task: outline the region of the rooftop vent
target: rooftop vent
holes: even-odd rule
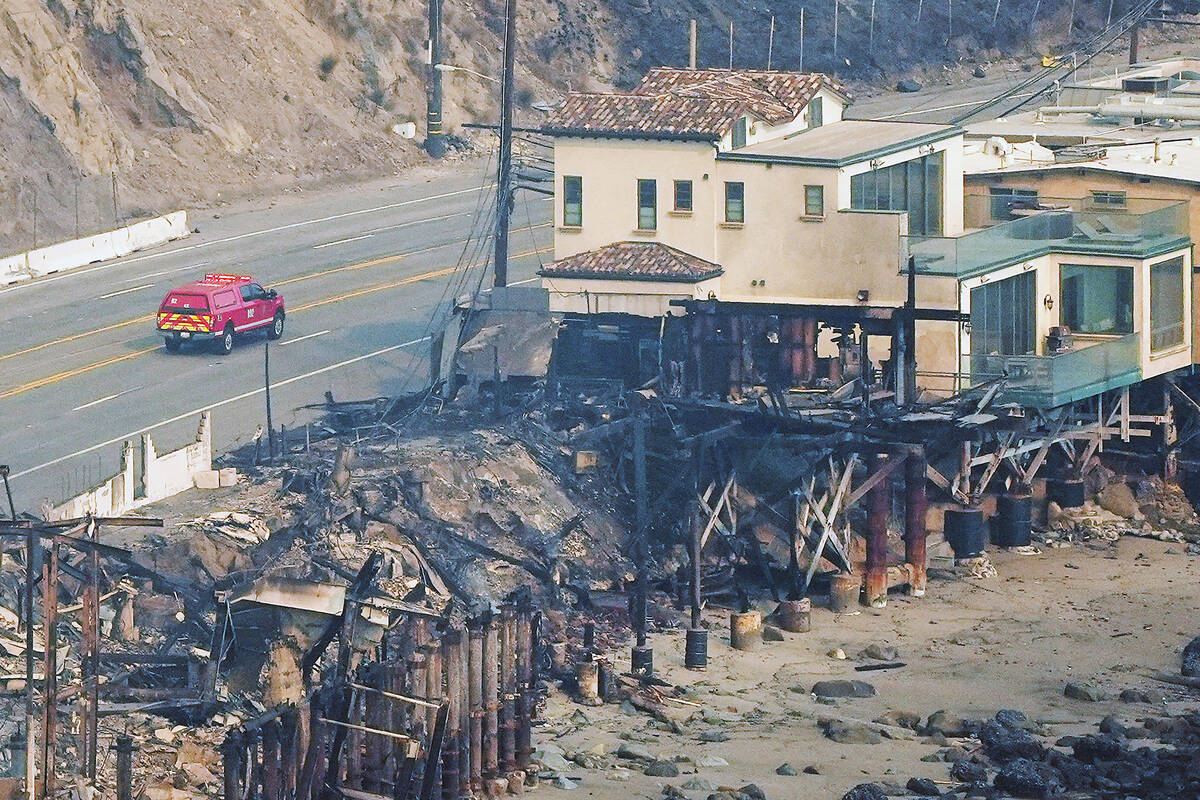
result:
[[[1136,93],[1163,94],[1169,91],[1174,84],[1171,78],[1163,77],[1142,77],[1140,78],[1125,78],[1122,82],[1122,87],[1124,91]]]

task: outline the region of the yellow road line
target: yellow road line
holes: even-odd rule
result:
[[[80,375],[107,366],[136,358],[160,350],[159,346],[150,347],[36,380],[0,393],[0,400]],[[289,313],[294,314],[325,305],[350,299],[454,273],[459,267],[451,267],[432,271],[363,289],[316,301],[292,309]],[[550,252],[552,248],[544,248],[511,255],[513,259]]]
[[[106,366],[129,360],[160,349],[157,346],[140,350],[82,367],[43,378],[0,393],[0,399],[4,399],[94,370]]]
[[[273,283],[272,286],[282,286],[346,271],[350,271],[367,268],[397,261],[407,256],[417,255],[446,247],[461,245],[469,240],[460,240],[417,250],[325,270],[315,273],[295,277]],[[6,360],[109,331],[154,320],[156,315],[150,314],[61,338],[0,356],[0,361]],[[549,227],[551,223],[545,223],[532,227],[537,228]],[[540,249],[538,253],[549,252]]]

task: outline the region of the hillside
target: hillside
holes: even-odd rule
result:
[[[423,118],[425,13],[421,0],[5,0],[0,5],[0,181],[0,253],[108,227],[118,218],[346,179],[390,174],[424,158],[416,143],[396,134],[394,125]],[[799,8],[806,5],[805,68],[832,70],[833,0],[522,0],[519,99],[525,107],[569,89],[629,84],[650,65],[685,63],[687,19],[700,19],[702,64],[728,64],[728,29],[733,21],[735,65],[766,65],[770,15],[778,17],[772,60],[777,68],[799,67]],[[848,78],[885,79],[922,64],[996,58],[1042,36],[1063,40],[1075,5],[1075,35],[1102,23],[1111,1],[958,0],[949,19],[950,0],[839,0],[839,71]],[[446,0],[446,59],[492,76],[499,72],[503,0]],[[491,117],[493,85],[462,73],[446,76],[448,126]],[[873,39],[868,19],[872,5],[877,15]],[[1128,0],[1115,0],[1117,14]]]

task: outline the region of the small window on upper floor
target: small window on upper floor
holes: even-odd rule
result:
[[[823,125],[823,99],[819,96],[814,96],[809,104],[808,129],[816,128]]]
[[[582,176],[563,176],[563,225],[569,227],[582,227],[582,204],[583,200],[582,181]]]
[[[1091,198],[1093,205],[1105,208],[1125,208],[1127,204],[1127,197],[1124,191],[1093,190],[1091,193]]]
[[[805,185],[804,214],[807,217],[824,217],[824,187],[821,185]]]
[[[738,149],[746,146],[748,137],[748,128],[749,126],[747,117],[741,117],[735,123],[732,134],[732,149]]]
[[[692,180],[674,180],[674,201],[673,210],[677,212],[693,212],[693,184]]]
[[[725,223],[743,224],[745,220],[745,195],[743,182],[725,182]]]
[[[637,184],[637,230],[650,231],[657,229],[657,204],[656,183],[655,179],[638,179]]]

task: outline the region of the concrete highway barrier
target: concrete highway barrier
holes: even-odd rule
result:
[[[0,259],[0,285],[5,285],[124,256],[139,250],[189,236],[186,211],[178,211],[167,215],[146,220],[118,229],[29,251]]]

